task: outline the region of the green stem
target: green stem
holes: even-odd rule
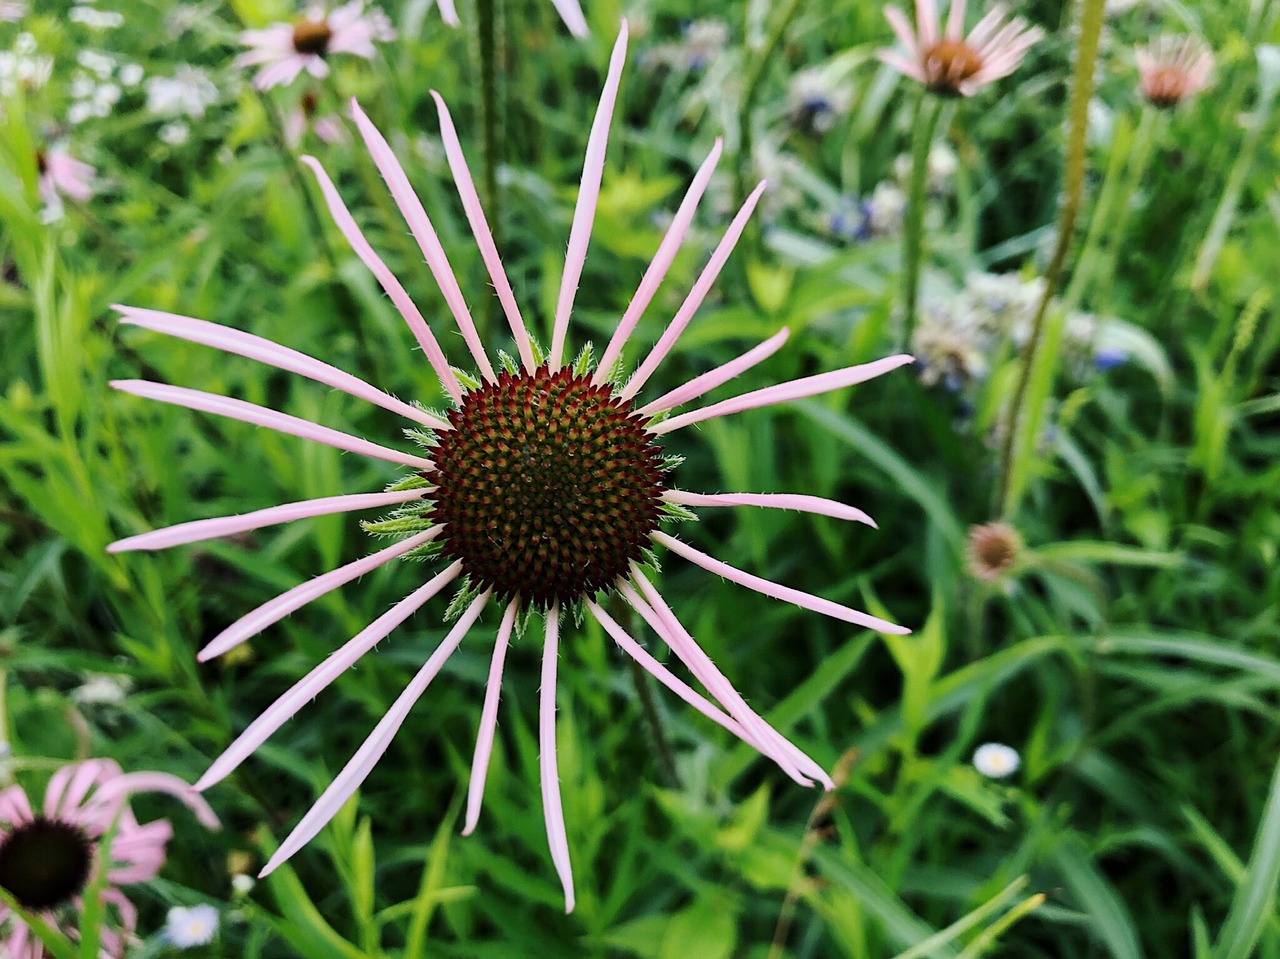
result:
[[[922,89],[915,109],[906,217],[903,234],[902,271],[902,305],[903,309],[902,350],[908,350],[916,323],[918,307],[919,277],[923,251],[923,227],[927,196],[928,157],[943,106],[942,100]]]
[[[1031,333],[1022,355],[1015,388],[1006,416],[1000,456],[998,499],[1000,514],[1009,518],[1017,504],[1013,475],[1015,448],[1019,442],[1022,406],[1025,402],[1032,371],[1043,336],[1048,307],[1059,282],[1071,243],[1081,203],[1085,170],[1088,106],[1092,95],[1105,0],[1082,0],[1082,13],[1069,110],[1069,128],[1064,180],[1064,199],[1059,219],[1057,242],[1044,276],[1044,289],[1032,323]]]
[[[750,191],[749,186],[750,172],[753,168],[754,135],[751,117],[758,98],[765,69],[773,60],[793,19],[799,10],[802,0],[786,0],[786,5],[771,31],[751,62],[746,72],[747,77],[738,115],[739,141],[738,163],[735,179],[735,195],[737,204],[742,205]]]
[[[1145,108],[1132,144],[1127,174],[1117,205],[1102,267],[1097,279],[1098,302],[1109,302],[1110,285],[1114,278],[1122,252],[1132,210],[1134,197],[1144,179],[1159,133],[1163,129],[1162,114],[1154,108]]]
[[[659,767],[667,785],[677,790],[682,787],[672,747],[654,697],[649,675],[637,661],[627,656],[630,675],[653,739]],[[610,599],[610,613],[618,621],[627,616],[634,620],[635,614],[626,607],[617,596]],[[635,624],[631,623],[632,632]]]
[[[302,199],[312,226],[312,234],[317,240],[332,271],[337,274],[337,261],[322,220],[314,201],[299,173],[297,158],[285,143],[283,136],[283,118],[270,99],[263,93],[259,92],[258,96],[269,119],[269,126],[273,142],[280,154],[288,177]]]

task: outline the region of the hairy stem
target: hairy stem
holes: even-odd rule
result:
[[[931,147],[943,106],[942,100],[922,89],[917,103],[913,125],[910,180],[908,186],[907,208],[903,234],[902,269],[902,303],[903,313],[901,349],[908,351],[916,323],[918,308],[919,279],[923,250],[923,225],[927,196],[928,160]]]
[[[1085,170],[1088,105],[1092,95],[1105,0],[1082,0],[1081,20],[1069,108],[1069,127],[1064,180],[1064,198],[1060,215],[1055,249],[1044,275],[1044,289],[1033,320],[1030,335],[1022,354],[1014,392],[1006,411],[999,466],[999,482],[997,496],[1000,514],[1008,518],[1016,509],[1017,489],[1013,482],[1015,455],[1021,433],[1021,415],[1038,350],[1042,341],[1049,304],[1059,283],[1071,243],[1080,208]]]

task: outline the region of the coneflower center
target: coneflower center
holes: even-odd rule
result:
[[[9,892],[20,905],[32,910],[49,910],[65,904],[85,888],[92,866],[94,843],[78,826],[58,820],[39,816],[28,822],[18,825],[0,839],[0,886]]]
[[[522,605],[545,609],[556,603],[565,605],[609,587],[642,553],[660,519],[664,469],[661,451],[630,403],[615,399],[609,386],[592,386],[590,375],[576,375],[568,367],[553,373],[544,366],[532,373],[502,373],[498,380],[470,391],[449,417],[453,430],[442,432],[432,453],[435,468],[424,475],[436,486],[429,518],[444,527],[439,539],[443,554],[460,562],[476,588],[491,589],[501,598],[520,597]]]
[[[983,64],[982,58],[970,45],[961,40],[943,39],[926,50],[923,60],[927,85],[933,92],[946,96],[959,96],[961,84],[978,73]]]
[[[293,44],[296,51],[301,54],[326,56],[333,31],[325,20],[318,21],[306,19],[302,19],[295,24],[293,34]]]
[[[1149,102],[1157,108],[1168,109],[1178,105],[1186,95],[1188,82],[1186,73],[1176,67],[1164,66],[1152,71],[1145,80],[1143,84],[1145,94]]]

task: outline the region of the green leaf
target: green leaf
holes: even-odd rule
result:
[[[1252,953],[1268,920],[1275,913],[1277,888],[1280,878],[1280,761],[1276,766],[1268,796],[1245,875],[1237,890],[1213,951],[1213,959],[1247,959]]]

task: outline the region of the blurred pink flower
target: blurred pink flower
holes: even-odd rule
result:
[[[576,610],[593,617],[623,650],[684,701],[771,759],[798,783],[833,787],[826,772],[750,708],[681,624],[643,568],[657,546],[742,586],[856,626],[894,633],[909,632],[880,618],[759,577],[713,558],[659,528],[696,507],[767,507],[792,509],[874,525],[866,514],[850,506],[804,494],[700,494],[673,489],[661,443],[676,431],[710,419],[836,390],[870,379],[912,361],[904,355],[805,377],[670,415],[775,353],[789,336],[785,329],[741,356],[647,402],[636,397],[672,349],[714,284],[765,188],[762,182],[738,212],[673,319],[629,379],[615,370],[623,349],[673,261],[722,152],[719,141],[702,164],[598,364],[566,354],[569,321],[582,272],[602,179],[608,135],[626,53],[627,29],[624,21],[589,136],[548,352],[533,342],[504,270],[448,109],[434,92],[444,149],[465,212],[512,335],[515,355],[495,368],[429,217],[383,136],[353,101],[353,119],[423,254],[479,373],[473,385],[464,386],[408,293],[367,241],[319,162],[305,156],[339,228],[400,312],[454,405],[443,417],[409,404],[312,357],[253,335],[192,318],[122,306],[123,322],[245,356],[357,396],[404,417],[424,433],[417,453],[404,452],[243,401],[148,381],[116,381],[113,387],[135,395],[237,419],[407,467],[410,475],[385,491],[301,501],[241,515],[192,522],[119,540],[111,551],[166,548],[309,517],[374,508],[395,508],[389,530],[408,538],[281,594],[228,627],[200,652],[201,661],[227,652],[313,600],[399,557],[432,555],[445,567],[326,659],[252,723],[196,784],[202,790],[226,777],[289,719],[436,594],[456,584],[461,614],[381,722],[265,866],[264,876],[293,855],[323,828],[368,776],[410,711],[491,600],[502,610],[474,752],[464,835],[476,827],[493,742],[505,656],[517,616],[539,613],[545,621],[539,727],[542,798],[549,848],[571,911],[574,892],[556,761],[555,719],[557,654],[562,618]],[[597,601],[609,594],[638,614],[719,704],[702,697],[652,656]]]
[[[1166,36],[1157,37],[1147,48],[1138,48],[1135,53],[1140,75],[1140,87],[1144,96],[1155,107],[1167,109],[1173,107],[1207,87],[1214,64],[1213,52],[1195,36]]]
[[[346,140],[347,132],[339,117],[333,114],[319,114],[319,102],[315,92],[308,91],[302,95],[296,107],[285,117],[283,133],[286,145],[291,149],[296,149],[301,143],[309,128],[322,142],[331,145]]]
[[[352,0],[329,13],[321,6],[313,7],[294,24],[278,23],[265,28],[245,31],[240,34],[240,41],[251,49],[236,58],[236,67],[261,66],[254,78],[254,86],[260,90],[291,83],[305,70],[315,77],[325,77],[330,70],[326,59],[330,54],[347,53],[370,59],[375,56],[374,41],[392,41],[396,34],[385,14],[379,9],[366,10],[365,0]]]
[[[38,190],[47,206],[58,206],[63,195],[78,202],[86,202],[93,194],[92,183],[95,171],[91,165],[75,159],[62,147],[53,147],[46,151],[37,151]]]
[[[970,96],[981,87],[1011,73],[1021,62],[1027,50],[1044,36],[1043,30],[1015,17],[1005,24],[1006,9],[998,4],[980,20],[966,38],[963,33],[967,0],[952,0],[944,34],[935,0],[916,0],[916,27],[914,32],[902,10],[892,5],[884,7],[885,15],[906,52],[905,56],[897,50],[885,49],[877,52],[879,59],[942,96]]]
[[[102,950],[109,956],[121,956],[136,926],[136,910],[120,887],[153,879],[165,861],[165,847],[173,832],[167,819],[140,825],[128,805],[130,795],[140,792],[164,792],[181,799],[207,828],[216,829],[220,823],[206,802],[178,777],[158,772],[125,773],[111,760],[92,760],[61,767],[48,782],[43,808],[36,812],[22,787],[14,785],[0,792],[0,884],[19,904],[69,933],[75,933],[78,921],[74,915],[85,908],[81,896],[96,868],[107,870],[100,900],[119,912],[119,928],[102,928]],[[14,912],[0,904],[0,924],[10,923],[0,942],[5,959],[40,959],[45,954],[41,943]],[[103,838],[114,828],[108,850],[101,850]]]
[[[552,0],[553,5],[572,34],[577,37],[586,37],[589,32],[585,18],[578,0]],[[437,0],[437,4],[440,10],[442,18],[447,25],[455,27],[461,25],[454,0]]]

